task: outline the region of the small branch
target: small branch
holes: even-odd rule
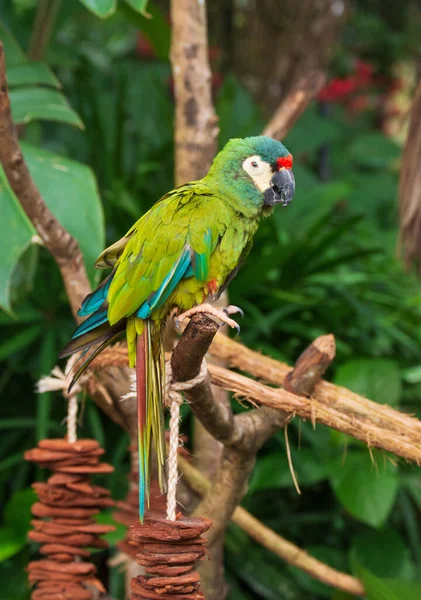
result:
[[[275,112],[272,118],[266,126],[263,132],[264,135],[281,140],[291,128],[307,107],[309,103],[321,89],[326,79],[325,75],[322,71],[316,70],[309,72],[299,79],[295,87],[289,92],[287,96],[281,103]]]
[[[288,563],[304,571],[316,579],[334,588],[342,590],[353,595],[364,595],[364,589],[361,582],[357,579],[345,573],[336,570],[309,555],[305,551],[274,532],[241,507],[237,507],[232,516],[232,521],[244,530],[249,536]],[[212,485],[208,480],[183,457],[179,455],[178,460],[180,470],[194,492],[203,496],[211,489]]]
[[[170,57],[172,65],[176,105],[175,141],[176,147],[176,184],[180,185],[192,180],[199,179],[205,175],[216,152],[216,140],[218,132],[217,119],[212,101],[211,86],[211,73],[208,60],[206,9],[206,1],[190,0],[171,0],[172,41]]]
[[[36,229],[44,244],[53,256],[61,272],[73,314],[77,320],[77,311],[83,299],[91,291],[85,268],[82,254],[75,239],[64,229],[51,212],[46,205],[30,174],[21,150],[13,123],[7,85],[4,49],[3,45],[0,41],[0,160],[10,185],[26,213]]]
[[[336,352],[335,340],[333,335],[325,335],[317,338],[299,357],[296,362],[294,369],[287,374],[284,381],[284,389],[290,392],[300,395],[308,395],[312,393],[315,385],[322,377],[327,369],[334,360]]]
[[[209,369],[213,383],[233,392],[239,396],[257,403],[291,413],[306,419],[326,425],[362,441],[369,446],[383,449],[421,465],[421,445],[420,440],[421,422],[414,418],[400,414],[401,419],[405,418],[407,423],[405,429],[395,426],[387,429],[377,421],[382,417],[382,411],[390,408],[371,402],[374,406],[370,413],[350,414],[336,407],[326,405],[319,401],[315,395],[309,399],[293,394],[282,389],[273,389],[263,384],[222,368],[210,364]],[[350,393],[343,388],[344,392]]]

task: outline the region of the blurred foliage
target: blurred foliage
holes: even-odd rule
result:
[[[396,194],[401,147],[383,132],[382,102],[386,93],[383,83],[376,103],[364,102],[357,111],[348,101],[313,103],[288,136],[285,143],[295,155],[296,196],[288,210],[279,209],[259,227],[253,252],[230,288],[231,301],[245,308],[242,341],[279,359],[292,361],[315,336],[332,331],[337,339],[337,358],[328,375],[338,383],[372,399],[420,415],[419,398],[421,390],[421,286],[411,275],[404,273],[395,255],[397,232]],[[135,219],[173,185],[173,94],[168,56],[170,28],[161,4],[139,0],[89,0],[61,4],[44,61],[32,63],[25,56],[34,21],[35,0],[15,0],[0,7],[1,36],[6,46],[7,66],[15,119],[26,124],[21,133],[25,157],[48,205],[79,241],[92,276],[92,262],[102,247],[125,233]],[[315,429],[295,419],[291,426],[292,458],[303,494],[297,496],[289,471],[282,431],[269,441],[259,455],[243,505],[265,523],[327,563],[360,576],[366,586],[368,600],[420,598],[421,564],[421,479],[417,469],[381,452],[369,452],[362,443],[319,425]],[[32,496],[30,481],[46,476],[22,460],[23,452],[45,436],[63,434],[64,405],[59,395],[34,395],[34,382],[53,367],[73,325],[59,273],[49,254],[34,242],[34,232],[1,173],[0,180],[1,223],[0,312],[0,389],[3,401],[0,422],[0,499],[3,515],[0,530],[0,599],[23,600],[29,596],[22,570],[37,548],[25,542]],[[418,2],[399,2],[357,1],[332,66],[332,77],[342,77],[341,87],[356,57],[369,63],[376,76],[391,77],[395,63],[410,59],[419,13]],[[232,600],[348,598],[280,561],[232,525],[226,538],[226,565]],[[225,74],[215,95],[220,122],[220,146],[231,137],[258,134],[263,126],[261,112],[232,73]],[[127,436],[87,400],[81,426],[83,437],[95,436],[104,446],[115,473],[102,481],[118,499],[125,495],[128,469]],[[116,568],[105,572],[112,597],[123,598],[123,578]],[[372,97],[379,80],[371,79],[371,87],[358,89],[358,97]],[[95,559],[105,565],[103,551]],[[111,520],[109,513],[101,516],[103,523]],[[114,544],[122,530],[109,540]]]

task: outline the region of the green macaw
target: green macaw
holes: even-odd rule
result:
[[[174,307],[179,311],[178,323],[196,312],[204,312],[215,316],[231,326],[239,327],[229,316],[230,311],[223,312],[205,303],[207,299],[216,299],[234,277],[251,248],[253,237],[261,217],[271,214],[276,204],[288,205],[294,194],[295,184],[292,170],[293,158],[283,144],[268,137],[261,136],[242,139],[231,139],[216,157],[208,173],[203,179],[186,184],[166,194],[134,224],[124,237],[105,250],[96,261],[96,267],[113,269],[96,290],[85,298],[78,315],[89,317],[75,330],[70,342],[61,353],[62,358],[78,351],[91,352],[74,375],[72,386],[92,360],[124,331],[126,331],[130,366],[136,366],[138,407],[139,452],[139,491],[140,519],[143,519],[149,484],[149,459],[152,440],[156,451],[161,489],[165,491],[165,450],[163,404],[165,369],[163,345],[163,329],[166,318]]]

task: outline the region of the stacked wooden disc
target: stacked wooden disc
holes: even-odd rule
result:
[[[112,515],[115,521],[124,525],[128,528],[139,523],[139,502],[138,479],[138,473],[132,472],[129,477],[131,481],[131,486],[124,500],[116,502],[117,511]],[[161,492],[157,480],[152,478],[150,484],[149,503],[149,507],[145,514],[145,517],[160,517],[165,515],[166,511],[166,495]],[[118,549],[134,559],[137,551],[129,542],[129,532],[127,532],[125,538],[117,544]],[[182,444],[178,447],[178,452],[187,458],[190,458],[190,454],[184,447],[188,440],[187,436],[183,435],[179,437]],[[137,451],[137,447],[129,446],[130,452]],[[169,432],[166,432],[166,437],[169,437]]]
[[[133,578],[131,582],[131,592],[130,600],[199,600],[205,598],[200,590],[200,578],[194,567],[196,562],[205,558],[207,554],[205,546],[206,541],[201,535],[211,527],[211,521],[198,517],[183,517],[179,514],[176,521],[169,521],[163,518],[150,517],[146,518],[143,524],[131,525],[129,533],[130,543],[136,550],[136,562],[145,568],[147,575]]]
[[[128,528],[139,523],[139,494],[137,482],[138,476],[134,475],[136,482],[129,490],[125,500],[116,502],[117,511],[112,514],[115,521],[124,525]],[[151,480],[149,499],[150,497],[149,509],[145,512],[145,517],[154,516],[164,516],[166,509],[166,495],[161,493],[157,480]],[[125,538],[117,544],[118,549],[134,559],[137,551],[129,542],[129,531],[127,531]]]
[[[113,466],[100,462],[100,457],[104,452],[95,440],[79,440],[72,444],[63,439],[40,440],[38,447],[26,452],[25,459],[53,471],[53,475],[44,483],[33,483],[39,501],[32,506],[32,514],[36,517],[32,522],[33,530],[28,534],[30,539],[41,543],[40,553],[46,557],[28,564],[29,583],[34,586],[31,596],[32,600],[91,600],[100,592],[105,591],[99,580],[95,578],[96,568],[93,563],[89,561],[90,553],[87,547],[104,549],[109,545],[100,535],[114,530],[114,526],[97,524],[93,517],[104,508],[114,506],[108,490],[92,484],[90,480],[92,475],[113,472]]]

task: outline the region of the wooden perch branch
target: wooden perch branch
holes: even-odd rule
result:
[[[421,421],[387,406],[376,403],[344,388],[323,380],[316,384],[310,398],[278,388],[274,388],[231,371],[214,365],[209,365],[208,369],[213,383],[230,391],[247,400],[265,407],[295,414],[313,422],[318,422],[348,434],[372,447],[380,448],[393,453],[407,460],[421,464]],[[297,383],[297,373],[302,372],[304,362],[299,359],[294,375],[288,376],[291,370],[291,366],[260,354],[235,341],[217,334],[210,348],[210,352],[226,360],[232,366],[275,385],[283,385],[287,375],[290,381],[287,385],[294,386],[298,393],[302,393],[304,383]],[[102,366],[114,364],[113,349],[105,350],[101,359]],[[245,439],[237,428],[234,436],[230,431],[225,438],[225,444],[230,445],[238,439]],[[127,360],[127,349],[119,346],[117,360]],[[320,337],[315,345],[320,349]],[[234,420],[234,427],[238,427],[238,421]]]
[[[46,205],[31,176],[20,148],[12,117],[6,77],[5,57],[3,45],[0,41],[0,160],[9,183],[26,213],[36,229],[45,246],[49,250],[59,267],[74,316],[78,319],[77,312],[83,299],[90,291],[90,287],[86,272],[82,254],[76,241],[57,220]]]
[[[385,405],[379,404],[361,396],[345,388],[323,380],[316,385],[310,400],[306,398],[300,398],[282,389],[274,389],[229,371],[218,371],[213,368],[212,379],[219,385],[265,405],[276,406],[284,410],[289,410],[304,418],[314,418],[318,421],[363,441],[369,445],[388,450],[408,460],[421,464],[421,421]],[[209,351],[225,359],[230,366],[237,368],[269,383],[281,386],[290,371],[290,366],[254,351],[233,340],[217,335]]]
[[[304,571],[316,579],[330,586],[353,595],[364,595],[364,588],[359,580],[345,573],[339,571],[312,557],[304,550],[277,534],[241,507],[237,507],[232,516],[232,521],[244,530],[249,536],[288,563]],[[178,460],[180,469],[192,490],[203,496],[209,491],[212,485],[202,474],[183,457],[179,455]]]

